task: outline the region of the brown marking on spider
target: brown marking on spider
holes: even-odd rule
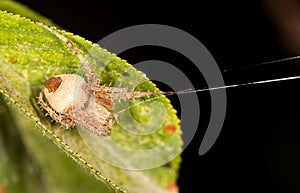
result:
[[[52,77],[46,82],[45,87],[47,90],[48,88],[48,92],[53,93],[58,89],[62,82],[62,78],[60,77]]]
[[[42,108],[47,111],[50,117],[61,124],[64,128],[71,128],[77,124],[100,136],[109,136],[111,132],[111,123],[115,118],[111,111],[114,106],[112,99],[123,99],[144,97],[146,96],[162,94],[173,94],[173,92],[132,92],[126,88],[122,88],[103,86],[100,85],[100,80],[95,78],[94,70],[86,59],[73,44],[72,42],[52,29],[41,23],[35,22],[52,33],[66,44],[77,56],[88,72],[87,82],[80,76],[76,74],[64,74],[51,77],[46,83],[39,96],[38,101]],[[44,100],[45,97],[46,103]]]

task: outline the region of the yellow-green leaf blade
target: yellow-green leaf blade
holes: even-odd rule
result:
[[[130,168],[145,168],[144,166],[153,166],[152,162],[146,159],[136,162],[129,152],[122,151],[118,152],[108,143],[101,143],[106,140],[89,138],[84,141],[82,137],[86,135],[80,129],[64,130],[57,124],[50,123],[51,119],[44,116],[42,111],[37,108],[36,98],[47,78],[57,74],[72,73],[78,73],[84,75],[85,71],[81,66],[77,56],[59,39],[48,31],[30,21],[19,16],[0,12],[0,87],[2,94],[11,100],[31,122],[35,122],[43,134],[52,140],[60,148],[81,165],[86,168],[98,178],[117,191],[122,187],[130,192],[169,192],[168,188],[170,184],[176,184],[179,160],[176,156],[180,153],[182,142],[176,112],[170,105],[169,100],[164,97],[158,97],[152,100],[141,99],[134,102],[129,101],[128,105],[134,105],[138,102],[143,102],[129,110],[137,122],[122,122],[114,124],[111,139],[124,147],[135,150],[148,150],[163,146],[167,149],[171,148],[174,153],[169,155],[166,150],[156,155],[163,160],[168,160],[172,163],[167,166],[155,165],[155,168],[142,171],[132,171],[114,166],[106,162],[117,157],[121,163],[112,163],[116,165],[125,163]],[[142,73],[138,72],[125,61],[78,36],[61,31],[60,33],[69,38],[89,60],[95,69],[97,77],[101,79],[102,83],[112,83],[118,85],[121,81],[123,87],[134,88],[142,91],[157,90],[153,84],[143,77]],[[152,117],[155,123],[160,126],[156,132],[152,134],[135,136],[127,133],[124,127],[131,128],[138,132],[142,129],[141,125]],[[163,104],[166,110],[164,122],[160,124],[161,118],[155,113],[156,107],[151,106],[153,101]],[[175,132],[171,133],[164,128],[170,125],[175,128]],[[124,71],[128,72],[129,78],[121,76]],[[155,110],[151,113],[141,115],[141,112]],[[118,108],[122,109],[125,104],[121,104]],[[116,157],[108,157],[112,154]],[[104,161],[100,156],[104,156]]]

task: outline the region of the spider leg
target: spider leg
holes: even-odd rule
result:
[[[117,93],[110,93],[109,95],[111,99],[120,99],[135,98],[139,98],[149,96],[164,94],[164,95],[173,94],[175,93],[173,92],[160,92],[162,91],[158,92],[142,92],[137,91],[133,92]]]
[[[73,120],[84,128],[89,130],[99,136],[109,136],[111,132],[111,128],[110,123],[114,120],[114,116],[108,111],[106,109],[102,109],[102,112],[90,113],[86,111],[76,110],[78,111],[70,111],[69,113]],[[97,116],[97,115],[101,115],[102,116]]]
[[[80,61],[85,67],[88,71],[88,82],[93,85],[96,85],[97,81],[95,78],[94,71],[90,64],[87,60],[79,51],[74,45],[72,42],[62,35],[60,34],[56,31],[52,29],[46,25],[42,23],[38,22],[34,22],[37,24],[46,29],[56,36],[61,40],[66,43],[69,48],[72,49],[75,54],[76,54]]]
[[[95,87],[95,85],[91,85],[90,88],[92,91],[99,92],[114,93],[126,93],[131,92],[130,89],[126,88],[113,87],[103,86],[96,85]]]
[[[44,103],[43,96],[43,91],[41,91],[39,95],[38,102],[41,106],[41,107],[47,111],[51,118],[57,122],[59,122],[63,127],[67,129],[71,127],[75,126],[75,122],[68,116],[67,115],[59,114],[55,111],[45,102]]]

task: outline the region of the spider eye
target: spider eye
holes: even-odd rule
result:
[[[62,82],[62,78],[60,77],[52,77],[46,82],[45,87],[46,88],[47,88],[49,93],[53,93],[58,89]]]

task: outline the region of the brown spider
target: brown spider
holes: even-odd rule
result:
[[[156,94],[173,94],[173,92],[132,92],[125,88],[109,87],[100,85],[100,80],[95,78],[94,71],[89,63],[72,43],[72,42],[52,29],[42,23],[36,22],[39,25],[51,32],[61,40],[66,43],[69,48],[71,48],[78,57],[88,72],[88,83],[80,76],[76,74],[67,74],[57,75],[48,79],[38,98],[38,102],[44,110],[46,110],[52,118],[66,128],[70,128],[78,124],[87,129],[100,136],[109,136],[111,132],[111,124],[114,119],[114,116],[111,111],[114,105],[111,99],[116,99],[135,98],[153,95]],[[46,97],[47,102],[43,101]]]

